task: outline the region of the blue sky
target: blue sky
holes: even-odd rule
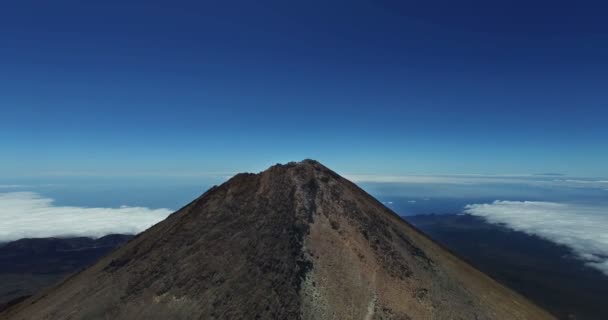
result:
[[[340,173],[390,175],[417,174],[525,174],[553,172],[590,177],[608,177],[608,21],[608,8],[600,2],[519,1],[497,4],[492,1],[434,1],[422,3],[395,1],[164,1],[21,1],[1,4],[0,15],[0,174],[5,180],[84,176],[187,176],[261,170],[273,163],[315,157]]]

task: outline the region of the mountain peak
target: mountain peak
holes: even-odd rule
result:
[[[340,176],[316,160],[309,159],[305,159],[299,162],[294,161],[283,164],[279,163],[271,166],[265,170],[255,174],[256,173],[243,172],[237,174],[226,182],[227,184],[234,183],[232,180],[238,180],[255,177],[284,175],[287,176],[299,176],[300,180],[307,178],[312,179],[321,179],[326,180],[330,177],[337,178]]]
[[[314,160],[275,165],[258,174],[238,174],[222,185],[215,187],[92,266],[45,293],[27,300],[13,307],[0,316],[12,319],[74,318],[157,319],[251,319],[420,319],[424,318],[501,319],[552,319],[550,315],[466,264],[408,224],[360,188]]]
[[[283,164],[277,163],[261,173],[269,172],[278,173],[284,172],[286,170],[294,170],[307,173],[321,173],[337,175],[335,173],[325,166],[319,162],[315,160],[309,159],[305,159],[298,162],[290,162]]]

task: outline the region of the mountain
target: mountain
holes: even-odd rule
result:
[[[551,315],[467,264],[427,237],[355,185],[315,161],[305,161],[274,166],[259,174],[241,173],[220,186],[213,188],[90,267],[59,284],[6,310],[0,317],[7,319],[334,319],[553,319]]]

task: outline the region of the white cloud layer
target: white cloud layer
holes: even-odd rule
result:
[[[166,218],[172,211],[168,209],[151,209],[143,207],[133,207],[123,206],[119,208],[93,208],[62,206],[54,206],[53,199],[41,197],[38,193],[26,192],[11,192],[7,193],[0,193],[0,242],[12,241],[23,238],[54,237],[85,236],[94,238],[114,233],[129,234],[136,234],[148,228],[154,224]]]
[[[473,204],[465,206],[465,213],[485,218],[490,223],[501,223],[512,229],[541,237],[570,248],[588,265],[597,269],[608,275],[608,208],[604,207],[550,202],[514,201],[495,201],[490,204]]]

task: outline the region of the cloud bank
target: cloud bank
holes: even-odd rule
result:
[[[85,236],[95,238],[114,233],[129,234],[136,234],[146,229],[167,217],[172,211],[168,209],[151,209],[143,207],[132,207],[124,206],[117,208],[92,208],[65,206],[55,206],[52,199],[43,197],[36,193],[30,192],[11,192],[7,193],[0,193],[0,242],[11,241],[24,238]]]
[[[489,223],[501,223],[512,229],[541,237],[556,243],[564,245],[572,249],[575,254],[589,266],[595,268],[608,275],[608,209],[604,207],[550,202],[518,201],[495,201],[490,204],[473,204],[465,206],[465,213],[485,218]]]

